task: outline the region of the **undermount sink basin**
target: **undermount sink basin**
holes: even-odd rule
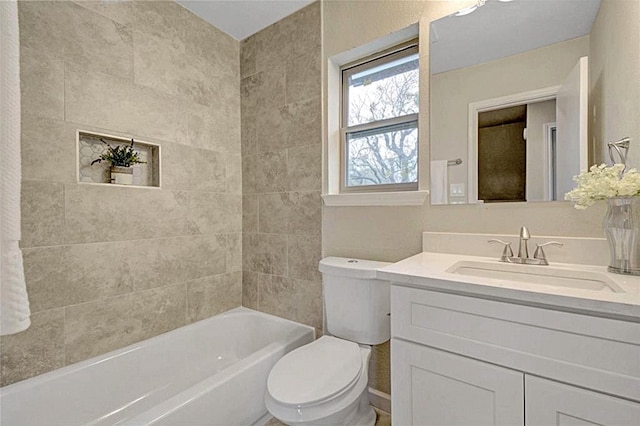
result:
[[[556,268],[547,266],[513,264],[496,262],[460,261],[450,267],[446,272],[456,274],[477,277],[521,282],[525,283],[586,290],[620,293],[625,291],[603,273]]]

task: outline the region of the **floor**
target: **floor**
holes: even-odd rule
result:
[[[374,408],[377,414],[377,418],[376,421],[375,426],[391,426],[391,421],[390,414],[380,410]],[[267,426],[286,426],[277,420],[278,419],[272,418],[269,422],[264,425]]]

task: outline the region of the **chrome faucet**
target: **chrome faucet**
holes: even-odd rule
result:
[[[528,245],[528,240],[532,237],[527,227],[522,226],[520,230],[518,253],[515,257],[510,243],[497,239],[488,240],[489,243],[498,243],[503,244],[504,248],[500,258],[500,262],[534,265],[547,265],[549,264],[543,249],[544,246],[551,245],[562,247],[564,244],[554,241],[552,241],[541,244],[536,244],[536,249],[533,258],[529,258]]]
[[[529,257],[528,250],[528,241],[531,237],[530,233],[526,226],[522,226],[520,230],[519,241],[518,253],[517,258],[525,259]]]

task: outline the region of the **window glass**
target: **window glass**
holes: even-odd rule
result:
[[[343,92],[342,137],[343,150],[341,191],[409,190],[417,189],[418,173],[418,123],[419,101],[419,69],[417,43],[413,41],[372,59],[342,69]]]

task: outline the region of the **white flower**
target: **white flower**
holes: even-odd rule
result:
[[[619,164],[609,167],[604,164],[592,166],[588,172],[584,171],[573,179],[577,184],[576,188],[564,195],[566,200],[574,201],[576,209],[585,209],[599,200],[616,197],[627,197],[640,196],[640,173],[635,169],[630,169],[623,174],[624,165]]]

